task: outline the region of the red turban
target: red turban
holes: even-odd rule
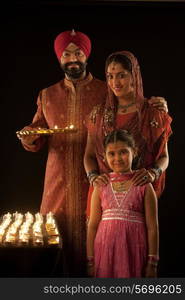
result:
[[[56,38],[54,42],[54,48],[57,58],[60,60],[61,57],[63,52],[70,43],[74,43],[77,46],[83,51],[87,58],[89,57],[91,50],[91,42],[88,36],[81,32],[72,30],[73,31],[66,31],[59,34]]]

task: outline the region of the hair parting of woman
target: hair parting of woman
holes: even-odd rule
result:
[[[116,53],[118,54],[114,54],[110,55],[106,61],[106,63],[105,68],[107,72],[108,67],[112,62],[121,64],[124,68],[125,69],[131,73],[132,71],[132,65],[130,59],[126,56],[120,53]]]

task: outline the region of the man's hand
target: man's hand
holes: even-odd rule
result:
[[[157,108],[158,109],[165,112],[166,113],[168,113],[168,108],[167,101],[162,97],[155,97],[153,96],[148,100],[149,104],[150,104]]]
[[[27,126],[25,127],[20,131],[17,134],[17,136],[22,142],[23,143],[27,145],[31,145],[41,136],[38,134],[39,135],[35,134],[30,134],[26,135],[19,133],[22,131],[26,131],[37,130],[41,128],[34,128]]]

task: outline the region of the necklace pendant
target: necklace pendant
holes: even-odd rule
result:
[[[123,182],[112,182],[112,186],[114,191],[117,192],[125,192],[127,190],[125,186],[125,183]]]
[[[122,113],[126,113],[128,108],[134,105],[135,103],[135,101],[134,101],[126,105],[124,105],[118,104],[118,109],[120,109]]]

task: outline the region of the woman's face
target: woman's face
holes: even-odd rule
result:
[[[107,82],[109,86],[117,98],[124,98],[130,96],[133,92],[133,81],[131,73],[122,66],[122,64],[115,62],[111,62],[113,63],[110,63],[107,69],[106,75],[107,79]]]

